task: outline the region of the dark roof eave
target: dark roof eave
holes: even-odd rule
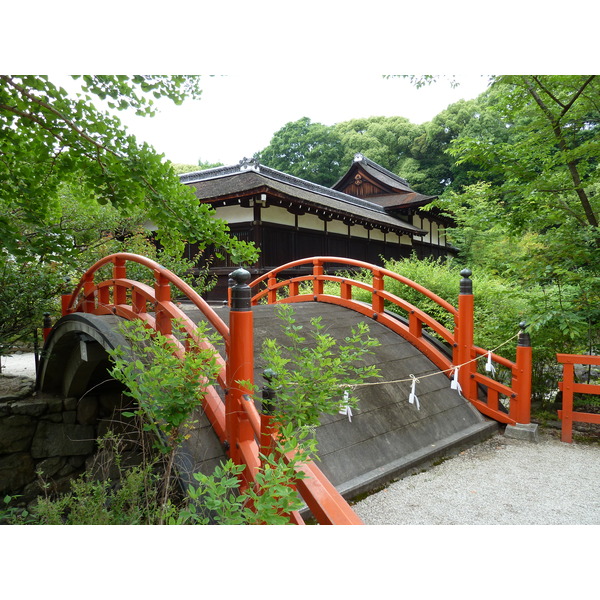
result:
[[[421,237],[427,234],[426,231],[411,225],[403,226],[402,221],[398,219],[393,223],[365,217],[360,217],[350,212],[338,211],[310,202],[304,201],[302,205],[313,209],[316,217],[318,212],[328,212],[338,215],[342,221],[353,221],[358,224],[369,225],[395,232],[400,235],[405,235]],[[281,198],[284,202],[291,201],[282,194],[278,195],[277,190],[273,190],[267,186],[248,190],[248,195],[253,195],[263,193],[269,193],[273,196]],[[241,194],[228,194],[227,196],[206,198],[199,198],[203,202],[212,202],[236,199]]]

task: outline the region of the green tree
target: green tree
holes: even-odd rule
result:
[[[154,112],[153,98],[166,97],[179,104],[187,97],[198,99],[201,94],[199,77],[168,76],[91,76],[75,77],[81,84],[81,92],[72,96],[43,76],[0,76],[0,282],[2,306],[20,318],[11,318],[3,313],[0,325],[0,346],[6,346],[27,335],[40,324],[43,312],[52,310],[53,298],[67,291],[65,281],[86,268],[103,254],[140,247],[157,252],[153,245],[142,243],[140,234],[150,226],[154,240],[159,242],[161,263],[187,270],[193,265],[181,259],[185,242],[197,243],[200,249],[213,243],[219,253],[231,253],[235,262],[254,262],[257,249],[231,236],[226,222],[218,219],[208,205],[199,203],[190,187],[181,185],[173,165],[146,144],[139,144],[122,125],[118,117],[107,111],[132,110],[141,115],[153,116]],[[103,102],[107,109],[96,108]]]
[[[67,292],[74,276],[78,277],[80,273],[99,257],[121,248],[124,233],[138,229],[143,221],[143,215],[132,215],[128,218],[121,216],[118,210],[110,205],[90,204],[81,205],[72,195],[68,186],[64,185],[59,188],[56,200],[56,216],[45,223],[33,223],[24,221],[22,212],[0,197],[0,214],[10,216],[11,224],[20,234],[20,243],[31,251],[18,256],[13,255],[4,248],[0,248],[0,354],[10,353],[10,347],[20,343],[30,343],[33,330],[42,326],[43,313],[48,312],[53,316],[58,316],[60,294]],[[31,253],[34,247],[37,254]]]
[[[415,190],[425,193],[440,193],[440,175],[423,171],[427,155],[415,142],[424,134],[422,126],[416,125],[402,117],[374,117],[350,120],[330,126],[312,122],[306,116],[298,121],[288,123],[274,135],[269,145],[255,156],[266,165],[322,185],[331,186],[346,172],[356,153],[360,152],[383,167],[408,179]]]
[[[322,185],[331,186],[341,177],[347,168],[343,161],[344,153],[340,139],[332,128],[319,123],[312,123],[309,118],[303,117],[297,121],[288,123],[275,133],[269,145],[263,150],[255,155],[258,160],[267,166]]]
[[[133,252],[151,258],[180,275],[189,284],[202,294],[211,284],[206,268],[196,268],[197,258],[186,259],[176,248],[162,248],[153,243],[144,227],[146,219],[142,210],[130,211],[127,216],[110,204],[82,202],[66,183],[58,189],[56,216],[44,223],[34,224],[21,219],[22,213],[0,200],[0,208],[3,214],[11,214],[11,225],[20,232],[22,242],[30,251],[35,246],[37,254],[26,252],[19,256],[12,255],[5,249],[0,249],[0,354],[10,353],[11,346],[30,342],[33,330],[42,326],[43,314],[48,311],[54,319],[60,315],[60,295],[71,291],[83,272],[100,258],[116,252]],[[153,274],[135,266],[129,275],[152,285]],[[110,278],[110,266],[103,271]]]
[[[204,161],[198,161],[197,165],[176,163],[172,164],[175,174],[182,174],[202,170],[223,166],[223,163],[212,163]]]
[[[351,163],[355,153],[359,152],[385,168],[407,179],[412,186],[420,168],[413,154],[411,149],[415,141],[423,132],[422,127],[414,124],[404,117],[370,117],[341,122],[334,126],[334,130],[340,138],[344,148],[344,165],[346,170]]]
[[[507,138],[462,135],[454,141],[450,150],[459,163],[466,161],[480,165],[495,182],[487,195],[477,200],[477,214],[487,214],[487,233],[502,227],[508,239],[521,248],[519,260],[513,262],[510,274],[521,281],[543,286],[552,302],[542,307],[538,316],[539,322],[553,323],[567,338],[580,340],[580,351],[591,351],[599,342],[600,302],[600,232],[598,225],[600,206],[598,193],[600,189],[598,157],[600,148],[600,80],[595,76],[546,76],[525,75],[495,77],[487,111],[496,119],[501,121],[508,132]],[[493,249],[499,255],[499,245]],[[470,218],[463,213],[463,221]]]
[[[448,190],[459,190],[464,186],[474,184],[480,181],[496,181],[491,174],[477,165],[467,160],[457,163],[448,151],[455,140],[462,136],[491,139],[495,143],[506,140],[508,131],[502,122],[487,109],[490,92],[486,91],[476,99],[459,101],[450,105],[423,126],[424,130],[423,134],[413,142],[412,149],[413,156],[419,161],[426,188],[419,190],[434,195],[439,195]]]
[[[223,251],[234,255],[237,263],[255,259],[254,249],[230,236],[226,223],[214,218],[214,212],[208,205],[199,203],[190,188],[181,185],[170,163],[145,143],[139,144],[115,116],[97,108],[95,103],[106,100],[108,108],[116,111],[130,109],[141,115],[154,115],[153,98],[166,97],[180,104],[185,97],[199,98],[201,91],[199,77],[169,76],[87,76],[79,77],[82,92],[73,97],[43,76],[18,76],[0,75],[0,202],[9,211],[0,213],[0,238],[2,246],[17,258],[47,254],[49,246],[59,253],[69,250],[69,241],[40,235],[24,239],[14,221],[15,213],[22,222],[40,227],[54,222],[61,217],[59,199],[61,186],[69,185],[81,202],[111,204],[125,215],[140,209],[157,228],[156,235],[162,244],[181,247],[184,240],[201,244],[213,243]]]
[[[600,232],[598,228],[600,209],[598,198],[600,170],[598,166],[600,103],[600,83],[596,75],[550,76],[492,76],[490,88],[477,99],[477,113],[448,144],[448,153],[455,159],[453,184],[435,204],[455,217],[458,226],[449,232],[450,239],[460,248],[460,258],[472,268],[497,275],[518,289],[521,296],[528,299],[527,315],[534,341],[535,393],[545,399],[556,387],[556,352],[595,353],[600,345]]]
[[[514,226],[519,228],[560,226],[573,220],[583,228],[597,229],[600,209],[594,189],[600,178],[598,159],[600,144],[600,80],[595,76],[531,76],[497,76],[492,85],[495,94],[488,108],[503,124],[509,135],[503,139],[496,136],[471,135],[467,132],[454,141],[450,150],[458,164],[467,161],[481,165],[487,172],[499,178],[506,215]]]

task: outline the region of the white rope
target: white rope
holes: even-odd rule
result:
[[[478,361],[487,356],[491,356],[491,353],[499,349],[520,335],[518,333],[513,336],[502,343],[492,350],[488,351],[488,353],[477,357],[459,365],[453,365],[449,368],[418,376],[422,378],[430,377],[455,371],[455,370],[472,363]],[[363,387],[381,385],[402,383],[407,382],[412,382],[412,377],[402,379],[383,381],[360,383],[352,385],[351,388],[355,389],[359,387]]]

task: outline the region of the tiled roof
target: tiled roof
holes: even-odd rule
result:
[[[383,189],[389,190],[380,194],[366,196],[369,200],[385,208],[389,211],[420,207],[429,203],[437,196],[428,196],[418,193],[411,189],[407,181],[361,154],[356,153],[353,164],[348,171],[333,187],[337,189],[343,189],[352,178],[352,174],[361,171],[365,173]]]
[[[245,159],[237,165],[220,167],[180,175],[181,183],[195,186],[197,195],[200,199],[205,200],[247,192],[261,187],[265,187],[299,200],[305,204],[339,213],[419,236],[426,234],[423,230],[390,215],[379,204],[334,190],[284,173],[260,164],[256,161]]]
[[[377,179],[393,188],[409,192],[413,191],[406,180],[367,158],[361,154],[356,154],[353,162],[360,162],[365,170],[367,172],[373,175]]]

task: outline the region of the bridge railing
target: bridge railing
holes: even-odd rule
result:
[[[177,321],[186,337],[192,339],[201,347],[213,350],[220,369],[217,382],[221,388],[226,389],[226,362],[207,340],[197,338],[196,325],[189,317],[171,298],[171,285],[203,312],[209,322],[223,339],[227,354],[230,343],[229,328],[201,296],[180,278],[153,260],[132,253],[117,253],[102,258],[85,272],[72,293],[62,296],[62,315],[78,312],[100,315],[113,314],[129,320],[140,319],[153,329],[168,337],[174,345],[178,356],[183,359],[186,348],[186,341],[173,334],[173,321]],[[203,401],[203,407],[219,438],[225,436],[225,413],[221,398],[214,387],[209,386]],[[127,277],[127,262],[136,263],[148,268],[154,275],[154,285],[150,286]],[[112,265],[112,277],[98,282],[94,281],[105,265]]]
[[[117,253],[102,258],[85,272],[72,293],[62,297],[62,315],[74,312],[87,312],[97,314],[120,314],[126,318],[134,317],[141,318],[162,334],[171,335],[173,318],[184,322],[186,334],[195,336],[195,325],[184,312],[180,310],[171,298],[171,284],[175,287],[204,313],[210,323],[227,343],[229,336],[228,327],[202,297],[190,286],[170,271],[151,259],[131,253]],[[152,286],[127,278],[127,261],[146,266],[154,275],[154,285]],[[95,276],[106,265],[112,265],[112,277],[96,284]]]
[[[130,253],[118,253],[103,258],[86,271],[73,292],[62,297],[62,315],[80,312],[101,315],[113,314],[129,320],[141,319],[150,327],[171,339],[180,358],[184,357],[187,347],[186,338],[193,339],[199,346],[214,349],[220,369],[217,381],[225,398],[224,402],[213,386],[209,386],[203,399],[203,409],[215,432],[226,449],[228,456],[238,464],[244,464],[243,485],[254,485],[256,472],[261,466],[260,451],[275,447],[276,438],[268,417],[259,413],[252,400],[254,376],[253,369],[253,329],[248,272],[240,269],[232,274],[234,286],[231,291],[231,302],[228,326],[205,301],[184,281],[151,259]],[[305,474],[296,482],[296,487],[313,515],[323,524],[361,524],[360,520],[347,503],[313,462],[309,461],[296,467],[297,472]],[[208,340],[198,339],[196,324],[171,299],[171,285],[189,299],[205,316],[225,342],[226,359],[222,358]],[[127,278],[127,262],[133,262],[149,268],[154,273],[154,286],[149,285]],[[112,277],[96,283],[96,276],[105,265],[112,265]],[[173,332],[174,319],[183,326],[184,340]],[[303,523],[303,518],[295,512],[290,519],[295,523]],[[289,462],[292,458],[292,454],[283,458]]]
[[[574,394],[589,394],[600,395],[600,385],[596,384],[575,383],[575,365],[593,365],[600,366],[600,356],[582,355],[557,354],[557,362],[563,365],[563,380],[559,382],[559,388],[562,392],[562,410],[558,410],[558,415],[562,422],[561,435],[561,441],[571,443],[573,438],[572,437],[573,422],[591,423],[600,424],[600,414],[586,413],[573,410]]]
[[[530,423],[531,381],[531,347],[523,323],[518,337],[517,357],[515,362],[474,345],[474,309],[471,270],[462,270],[457,308],[421,285],[395,272],[358,260],[339,257],[312,257],[287,263],[255,279],[250,285],[253,289],[252,303],[287,303],[318,301],[340,305],[358,312],[388,327],[412,343],[450,378],[456,373],[462,394],[484,414],[500,422],[513,425]],[[448,321],[455,323],[452,330],[409,302],[385,289],[385,278],[392,279],[413,289],[436,304],[448,314]],[[477,362],[484,356],[488,356],[498,364],[507,368],[511,376],[510,384],[504,384],[490,377],[477,372]],[[355,278],[351,275],[338,275],[342,268],[358,269],[368,277]],[[353,294],[356,289],[367,291],[371,299],[367,302],[354,299]],[[339,283],[339,294],[326,293],[325,282]],[[430,337],[429,331],[445,343],[444,349]],[[386,302],[394,306],[394,312],[386,310]],[[405,319],[400,321],[396,315],[398,309]],[[295,274],[299,270],[310,271]]]

